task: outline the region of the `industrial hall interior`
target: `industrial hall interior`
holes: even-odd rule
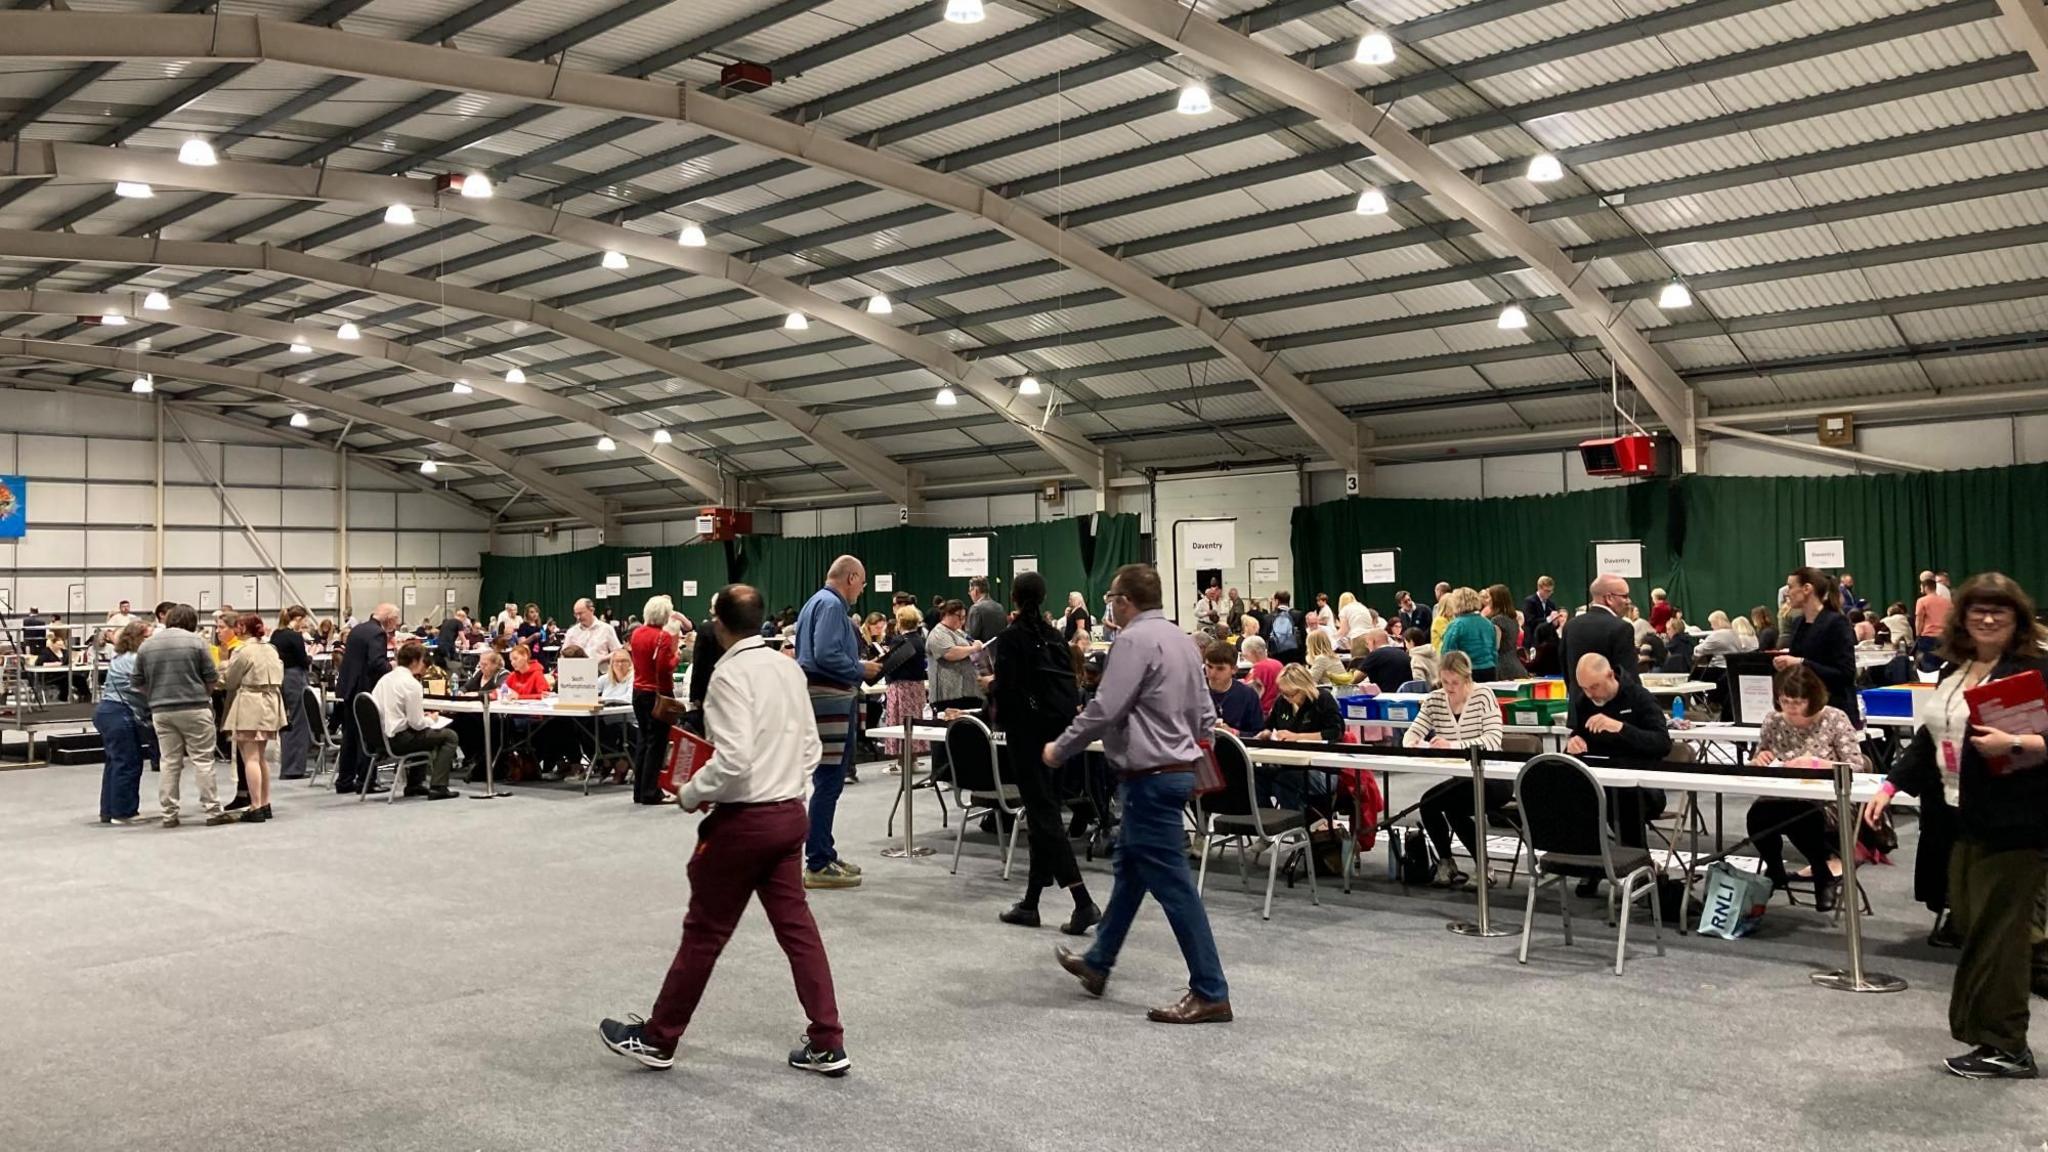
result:
[[[2048,0],[0,0],[0,1151],[636,1152],[747,1149],[1057,1152],[1316,1146],[1455,1152],[2044,1152],[2048,1101],[2029,1027],[2048,982]]]

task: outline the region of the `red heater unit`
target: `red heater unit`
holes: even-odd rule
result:
[[[1671,441],[1646,434],[1583,441],[1579,447],[1586,472],[1589,476],[1635,478],[1666,476],[1672,473]]]
[[[696,520],[696,531],[710,541],[730,541],[752,532],[752,513],[748,511],[715,507],[701,509]]]
[[[722,67],[720,85],[731,92],[748,93],[759,91],[772,85],[774,78],[772,69],[766,65],[745,61],[735,61]]]

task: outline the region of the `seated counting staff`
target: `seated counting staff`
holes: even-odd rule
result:
[[[401,755],[427,750],[431,756],[424,785],[416,772],[407,780],[404,793],[408,796],[424,795],[433,800],[446,799],[460,795],[447,787],[457,747],[457,735],[449,728],[435,728],[423,709],[424,695],[418,676],[425,663],[425,647],[417,641],[406,641],[398,648],[394,670],[380,679],[370,692],[380,716],[387,741],[393,753]]]
[[[1264,725],[1264,716],[1260,708],[1258,691],[1249,684],[1236,679],[1236,651],[1225,641],[1211,641],[1204,649],[1205,676],[1220,727],[1239,735],[1255,735]]]
[[[1260,738],[1279,741],[1342,742],[1344,725],[1334,698],[1318,689],[1305,665],[1289,663],[1280,673],[1277,683],[1277,697],[1269,711]],[[1329,772],[1260,767],[1256,771],[1260,793],[1275,797],[1281,808],[1300,811],[1305,799],[1315,799],[1317,809],[1326,809],[1333,788]]]
[[[1776,679],[1777,710],[1763,720],[1753,764],[1829,767],[1837,761],[1860,765],[1863,758],[1856,732],[1845,712],[1828,704],[1828,691],[1814,671],[1802,664],[1782,669]],[[1824,813],[1825,805],[1818,801],[1761,797],[1752,802],[1747,815],[1747,829],[1763,862],[1765,875],[1781,888],[1788,884],[1783,857],[1783,841],[1789,838],[1812,867],[1816,877],[1814,903],[1817,911],[1830,912],[1835,904],[1841,866]]]
[[[1671,740],[1664,714],[1656,699],[1633,678],[1622,679],[1606,656],[1590,652],[1579,659],[1575,679],[1580,692],[1571,702],[1569,725],[1572,733],[1563,749],[1569,754],[1608,757],[1639,764],[1660,761],[1669,756]],[[1632,847],[1647,847],[1646,822],[1662,813],[1666,799],[1661,789],[1630,788],[1609,790],[1610,805],[1620,843]]]
[[[1403,738],[1403,747],[1414,748],[1499,750],[1503,737],[1500,710],[1492,691],[1474,686],[1469,656],[1456,650],[1445,653],[1439,669],[1443,686],[1427,694]],[[1451,838],[1454,832],[1469,854],[1477,859],[1477,836],[1469,778],[1453,777],[1442,780],[1424,793],[1419,808],[1421,823],[1439,857],[1433,886],[1462,887],[1470,878],[1453,864]],[[1515,800],[1512,780],[1488,780],[1485,784],[1485,804],[1489,814],[1503,810]]]
[[[1403,646],[1395,642],[1385,629],[1375,628],[1364,633],[1362,646],[1365,650],[1359,664],[1359,674],[1382,692],[1396,692],[1411,679],[1415,679],[1410,652]]]
[[[1249,636],[1242,640],[1239,647],[1242,658],[1250,664],[1245,680],[1258,691],[1261,711],[1270,711],[1278,697],[1279,691],[1278,683],[1282,667],[1281,662],[1268,654],[1266,640],[1257,636]]]

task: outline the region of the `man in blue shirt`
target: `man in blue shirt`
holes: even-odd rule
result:
[[[1210,694],[1220,724],[1240,735],[1255,735],[1265,727],[1257,689],[1237,678],[1237,653],[1229,643],[1215,640],[1204,647],[1205,673]]]
[[[878,662],[861,660],[858,635],[851,619],[852,605],[866,587],[864,563],[853,556],[839,556],[829,568],[824,586],[807,601],[798,616],[795,634],[796,657],[806,681],[822,745],[822,756],[814,771],[806,852],[805,888],[814,889],[859,887],[861,869],[840,860],[833,843],[833,821],[853,753],[855,716],[861,683],[880,674]]]

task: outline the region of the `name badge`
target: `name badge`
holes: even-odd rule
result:
[[[1942,769],[1946,774],[1959,777],[1960,769],[1959,747],[1954,741],[1944,740],[1940,744],[1940,756]]]

